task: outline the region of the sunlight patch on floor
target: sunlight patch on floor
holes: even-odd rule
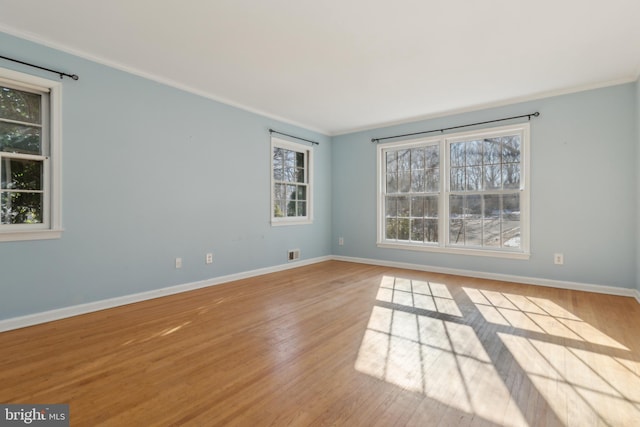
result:
[[[425,310],[448,314],[455,316],[463,316],[452,297],[446,286],[442,284],[424,281],[399,278],[388,276],[384,276],[378,289],[377,300]]]
[[[629,349],[561,307],[551,301],[540,298],[484,290],[472,288],[462,288],[488,323],[506,326],[510,326],[528,331],[541,333],[547,335],[611,347],[628,351]]]
[[[595,421],[607,425],[632,425],[640,419],[640,365],[628,348],[554,302],[547,299],[481,289],[464,287],[456,296],[465,306],[465,316],[445,284],[386,275],[382,279],[355,365],[356,370],[412,392],[419,393],[457,409],[501,425],[528,425],[522,414],[523,402],[530,402],[529,397],[517,396],[522,387],[509,390],[505,382],[510,381],[508,375],[519,375],[529,380],[522,389],[526,393],[537,390],[541,408],[547,408],[549,420],[556,420],[568,425],[584,425]],[[488,355],[485,346],[501,341],[508,358],[492,351],[494,360]],[[496,370],[497,359],[511,365],[500,365],[501,373]],[[610,356],[611,352],[620,353],[620,357]],[[597,372],[590,366],[598,366]]]
[[[415,308],[453,316],[463,316],[446,286],[441,284],[393,278],[385,275],[378,293],[378,301],[395,304],[403,309],[374,306],[363,339],[355,365],[356,370],[412,392],[419,393],[462,411],[479,416],[486,420],[508,425],[527,425],[517,405],[513,403],[508,391],[472,327],[458,323],[430,317],[415,312]],[[422,297],[427,297],[432,302],[427,305],[415,304]],[[501,402],[497,408],[495,402]]]
[[[503,333],[498,333],[501,339],[525,371],[537,389],[561,420],[572,425],[583,425],[595,419],[609,425],[636,425],[640,420],[640,378],[631,372],[615,358],[595,352]],[[595,364],[599,367],[597,372],[590,367]]]

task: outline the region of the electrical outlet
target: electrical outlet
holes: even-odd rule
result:
[[[212,253],[208,253],[206,254],[206,258],[205,260],[206,264],[212,264],[213,262],[213,255]]]
[[[175,260],[175,268],[178,269],[182,268],[182,258],[178,257]]]
[[[564,263],[564,257],[562,253],[555,253],[554,256],[554,264],[559,265],[563,265]]]
[[[343,237],[339,237],[338,240],[338,244],[339,246],[343,246],[344,244],[344,239]]]

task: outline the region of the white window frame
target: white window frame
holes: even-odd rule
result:
[[[530,259],[530,127],[529,123],[504,126],[432,137],[378,144],[377,153],[377,247],[386,248],[455,254],[495,257],[513,259]],[[521,137],[520,157],[521,172],[519,193],[520,197],[520,232],[521,246],[517,249],[478,247],[465,247],[451,245],[449,241],[449,217],[450,171],[449,147],[453,143],[472,139],[513,135],[517,133]],[[386,152],[400,149],[424,146],[430,144],[438,144],[440,148],[440,186],[438,196],[438,243],[428,243],[392,240],[387,240],[385,234],[385,226]]]
[[[270,221],[272,226],[311,224],[313,221],[313,147],[279,138],[271,136],[270,161],[270,181],[271,185],[270,208]],[[273,153],[275,148],[280,148],[305,154],[306,178],[305,184],[306,186],[306,201],[307,203],[306,216],[284,217],[278,217],[274,216],[275,187],[275,181],[273,163]]]
[[[48,102],[43,102],[42,118],[43,122],[43,152],[39,155],[32,155],[7,152],[0,152],[0,157],[30,159],[43,161],[43,222],[38,224],[0,224],[0,242],[31,240],[56,239],[62,236],[61,174],[62,132],[61,128],[62,120],[62,83],[11,70],[0,68],[0,84],[20,90],[31,91],[38,93],[45,93]]]

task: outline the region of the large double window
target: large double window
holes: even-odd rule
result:
[[[272,137],[272,161],[271,174],[272,190],[271,204],[272,210],[271,219],[272,225],[297,224],[311,223],[312,219],[312,188],[311,183],[312,149],[303,145]]]
[[[529,254],[529,227],[528,166],[529,124],[522,124],[416,140],[380,144],[378,148],[379,175],[378,246],[456,253],[524,258]]]
[[[0,70],[0,241],[51,238],[59,237],[60,231],[59,110],[59,84],[31,76],[7,70]]]

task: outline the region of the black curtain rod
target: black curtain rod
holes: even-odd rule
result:
[[[498,122],[527,117],[529,121],[533,117],[537,117],[541,114],[538,112],[533,113],[492,120],[468,124],[433,130],[411,133],[379,138],[372,138],[371,141],[373,143],[377,143],[383,140],[398,138],[403,137],[419,135],[437,132],[442,132],[450,130],[468,127],[485,124]]]
[[[75,74],[70,74],[55,70],[28,63],[23,61],[18,60],[3,56],[0,55],[0,58],[3,59],[21,64],[31,67],[54,73],[59,75],[61,80],[65,76],[75,80],[79,80],[79,76]]]
[[[319,145],[319,142],[314,141],[299,137],[291,135],[277,131],[273,129],[269,129],[270,134],[272,134],[274,133],[290,137],[296,139],[308,142],[315,145]]]

